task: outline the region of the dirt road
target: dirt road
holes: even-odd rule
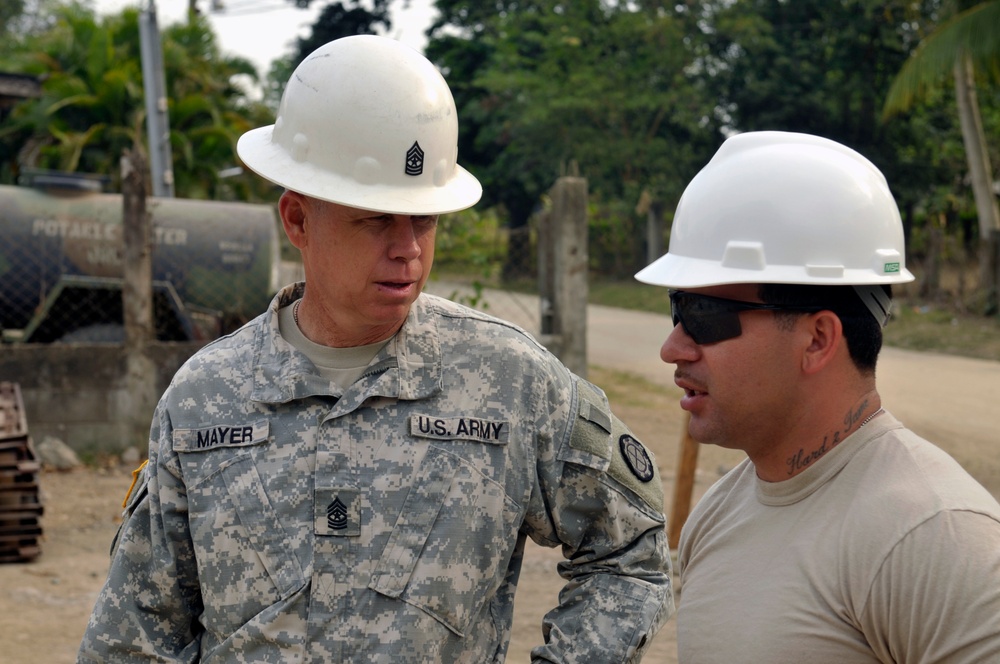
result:
[[[995,495],[1000,495],[1000,444],[1000,363],[990,361],[918,352],[886,347],[880,355],[877,371],[878,388],[884,407],[909,428],[938,445],[957,458],[970,473]],[[591,364],[626,371],[673,390],[673,367],[659,361],[659,348],[673,327],[668,316],[639,312],[623,312],[616,308],[592,306],[588,308],[588,357]]]

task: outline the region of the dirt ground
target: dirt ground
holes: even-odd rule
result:
[[[131,467],[120,465],[102,468],[81,468],[67,473],[45,472],[40,477],[44,503],[42,554],[30,563],[0,565],[0,664],[60,664],[72,662],[90,612],[107,571],[109,546],[119,523],[120,504],[131,480]],[[606,389],[617,413],[655,453],[663,480],[669,515],[683,416],[676,403],[676,395],[629,375],[596,369],[587,377]],[[530,545],[516,599],[514,633],[507,661],[514,663],[528,662],[530,649],[540,641],[541,616],[555,603],[561,581],[555,570],[560,552]],[[1000,476],[1000,455],[975,444],[962,448],[962,441],[953,439],[947,450],[997,495],[999,487],[989,480]],[[742,453],[711,447],[700,448],[694,496],[695,501],[714,480],[742,459]],[[666,664],[677,663],[675,622],[671,619],[655,639],[644,661]]]

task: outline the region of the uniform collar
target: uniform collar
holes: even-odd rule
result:
[[[432,297],[423,293],[411,308],[403,327],[377,354],[362,377],[345,392],[319,375],[310,361],[279,335],[278,311],[302,297],[305,287],[304,281],[285,287],[275,295],[255,332],[252,399],[266,403],[282,403],[314,396],[329,396],[343,398],[337,409],[353,409],[369,398],[377,396],[408,400],[425,398],[441,390],[441,350]]]

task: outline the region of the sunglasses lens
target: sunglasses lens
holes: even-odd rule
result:
[[[742,333],[738,308],[730,306],[724,301],[683,292],[671,293],[671,305],[672,317],[675,327],[679,322],[688,334],[696,344],[709,344],[737,337]]]

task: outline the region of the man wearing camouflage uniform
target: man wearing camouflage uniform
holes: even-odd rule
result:
[[[521,329],[451,302],[420,293],[432,263],[437,215],[470,207],[482,195],[478,181],[458,165],[455,105],[442,76],[421,55],[386,38],[363,36],[337,40],[319,49],[296,69],[285,92],[275,125],[249,132],[240,139],[239,155],[250,168],[287,189],[279,205],[285,232],[301,252],[307,281],[280,291],[267,312],[240,330],[205,347],[182,367],[157,406],[148,461],[137,490],[131,491],[109,574],[81,646],[79,661],[330,662],[503,662],[510,637],[513,601],[526,539],[565,551],[559,572],[568,582],[543,623],[544,642],[532,651],[533,662],[634,662],[673,610],[660,478],[652,455],[613,414],[602,391],[574,375]]]

